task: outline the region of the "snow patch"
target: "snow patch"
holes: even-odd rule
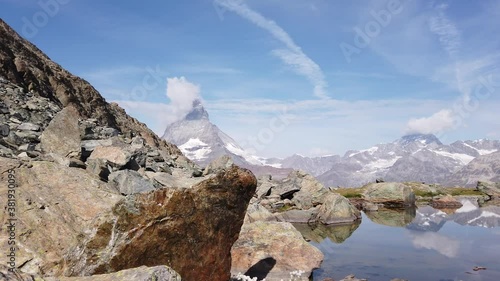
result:
[[[197,147],[202,146],[207,146],[207,144],[202,141],[198,138],[192,138],[187,141],[187,142],[180,146],[178,147],[181,149],[188,149]]]
[[[445,151],[431,150],[433,152],[439,155],[451,158],[460,162],[462,163],[460,164],[466,165],[474,159],[475,157],[466,154],[456,153],[450,153]]]
[[[499,151],[496,149],[489,150],[485,149],[479,149],[468,144],[464,142],[463,144],[466,146],[471,148],[475,150],[481,155],[486,155]],[[477,141],[474,141],[474,143],[477,143]],[[480,141],[482,141],[481,139]]]
[[[246,151],[239,147],[231,143],[226,143],[225,147],[226,147],[227,150],[234,154],[242,157],[248,162],[251,164],[256,165],[264,165],[264,163],[257,158],[259,157],[252,155]]]
[[[208,158],[208,156],[212,150],[208,145],[199,139],[197,138],[192,138],[187,141],[187,142],[180,146],[179,147],[179,148],[184,155],[191,160],[201,160],[207,158]]]
[[[389,159],[378,159],[369,163],[365,165],[361,171],[364,172],[375,173],[383,169],[387,169],[393,166],[398,159],[403,158],[400,156],[399,156]]]
[[[478,153],[481,155],[487,155],[498,151],[497,149],[489,150],[481,149],[477,149]]]
[[[371,147],[371,148],[363,150],[361,150],[357,152],[351,154],[347,157],[352,157],[352,156],[366,152],[368,152],[371,156],[374,152],[378,151],[378,147]]]
[[[463,200],[461,202],[463,206],[455,211],[457,213],[465,213],[473,211],[478,209],[479,208],[475,205],[469,200]]]

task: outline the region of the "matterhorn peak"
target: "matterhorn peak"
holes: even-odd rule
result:
[[[204,119],[208,120],[209,118],[208,112],[204,108],[200,99],[195,99],[193,102],[191,111],[186,115],[184,119],[187,120],[200,120]]]
[[[424,145],[428,145],[434,143],[438,145],[442,145],[441,141],[434,135],[432,134],[421,134],[415,133],[417,134],[411,134],[403,136],[402,138],[397,141],[398,142],[403,145],[406,145],[417,142],[422,144]]]

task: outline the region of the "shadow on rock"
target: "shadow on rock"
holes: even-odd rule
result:
[[[263,259],[258,262],[249,268],[249,269],[243,274],[252,278],[256,277],[258,281],[259,280],[265,279],[269,273],[273,268],[276,264],[276,260],[272,257],[268,257],[268,258]]]
[[[303,236],[306,240],[311,241],[318,243],[322,242],[324,239],[329,238],[333,243],[341,244],[351,236],[361,223],[361,221],[357,220],[350,224],[334,225],[327,225],[319,224],[315,225],[301,224],[294,224],[294,226]]]
[[[388,209],[382,208],[377,211],[373,212],[365,212],[366,216],[375,223],[388,226],[397,227],[404,227],[411,223],[414,219],[416,215],[416,207],[409,207],[411,208],[399,209]]]

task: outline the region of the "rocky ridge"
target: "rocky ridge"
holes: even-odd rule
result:
[[[176,146],[160,139],[143,124],[132,118],[115,104],[108,104],[90,84],[68,72],[52,61],[32,44],[23,39],[0,19],[0,180],[5,183],[15,175],[15,193],[16,211],[13,215],[5,209],[0,212],[0,223],[5,224],[12,215],[16,218],[16,273],[2,270],[2,275],[20,279],[41,278],[53,280],[126,280],[125,276],[166,280],[180,280],[177,271],[184,280],[228,280],[230,276],[232,244],[237,240],[249,202],[256,188],[256,179],[250,171],[231,165],[204,171],[184,156]],[[8,184],[0,186],[0,194],[8,194]],[[1,235],[0,244],[7,247],[7,237]],[[0,263],[8,264],[4,254],[0,259]],[[153,266],[169,266],[157,269]]]

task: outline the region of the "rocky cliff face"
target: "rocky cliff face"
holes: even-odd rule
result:
[[[0,183],[0,195],[13,193],[6,183],[14,176],[16,184],[14,188],[15,213],[4,207],[0,212],[0,222],[3,226],[12,217],[16,218],[15,238],[16,269],[33,276],[49,276],[54,281],[66,276],[86,276],[123,270],[143,266],[167,265],[180,274],[184,280],[229,280],[231,264],[231,247],[238,237],[248,204],[256,189],[256,179],[250,171],[231,165],[205,172],[181,154],[176,146],[161,140],[144,125],[129,116],[116,105],[108,104],[91,85],[61,68],[30,43],[24,40],[0,19]],[[171,280],[177,280],[177,273],[160,268],[160,274],[152,273],[148,270],[127,271],[119,276],[171,276]],[[0,245],[7,249],[8,236],[0,235]],[[107,275],[94,280],[115,280],[116,275]],[[6,264],[7,256],[1,255],[0,264]]]
[[[0,76],[18,86],[17,90],[50,101],[54,107],[63,108],[71,103],[84,118],[94,118],[102,126],[115,128],[125,135],[135,134],[141,136],[152,146],[162,146],[173,154],[182,154],[175,146],[162,141],[149,129],[143,124],[128,115],[115,103],[110,104],[86,81],[70,73],[54,62],[35,46],[21,37],[0,18]]]

